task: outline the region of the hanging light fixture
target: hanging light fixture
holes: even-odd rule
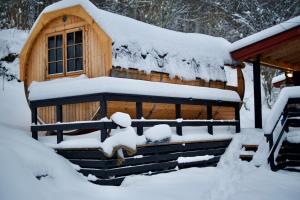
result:
[[[288,78],[292,78],[293,76],[293,72],[291,71],[287,71],[286,74],[287,79]]]

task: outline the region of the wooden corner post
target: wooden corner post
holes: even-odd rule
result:
[[[256,59],[253,63],[253,74],[254,92],[254,106],[255,128],[262,128],[262,118],[261,93],[261,79],[260,74],[261,70],[260,63],[260,58],[258,55]]]

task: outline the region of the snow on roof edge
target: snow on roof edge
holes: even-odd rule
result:
[[[241,39],[236,41],[232,43],[230,48],[230,52],[233,52],[237,50],[245,47],[263,40],[269,37],[271,37],[275,35],[289,30],[298,26],[300,26],[300,16],[298,16],[288,20],[271,27],[263,30]]]
[[[240,97],[236,91],[213,88],[194,86],[157,82],[111,77],[104,77],[88,78],[82,74],[81,76],[74,78],[64,78],[41,82],[32,82],[29,88],[29,100],[33,101],[38,100],[55,98],[72,96],[107,92],[127,94],[148,95],[156,96],[175,97],[186,98],[207,99],[239,102],[241,101]]]

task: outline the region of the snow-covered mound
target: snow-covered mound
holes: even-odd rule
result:
[[[73,6],[80,4],[95,21],[112,39],[113,66],[119,66],[125,68],[135,68],[146,72],[157,71],[169,73],[171,77],[177,76],[184,79],[192,80],[198,77],[205,80],[215,80],[226,81],[226,76],[223,68],[224,64],[231,64],[232,62],[229,52],[230,44],[227,40],[206,35],[190,33],[183,33],[165,29],[135,20],[130,18],[115,14],[99,9],[89,1],[85,0],[63,0],[46,7],[41,14]]]
[[[0,44],[1,48],[0,49],[0,58],[1,58],[8,55],[8,54],[13,53],[19,54],[22,47],[26,40],[28,36],[28,32],[26,31],[15,29],[6,29],[4,30],[0,30]]]
[[[117,112],[115,113],[111,116],[111,119],[112,121],[120,126],[125,128],[131,126],[131,119],[130,115],[126,114],[128,113]]]
[[[161,125],[157,125],[150,128],[145,131],[144,134],[147,140],[151,142],[158,142],[163,140],[170,139],[172,134],[170,126],[169,126],[165,124],[159,124]]]
[[[121,78],[109,77],[83,78],[85,77],[81,76],[77,78],[70,78],[53,80],[41,82],[32,82],[29,88],[29,100],[35,100],[62,97],[108,92],[113,93],[130,94],[147,95],[171,97],[191,98],[202,99],[218,100],[238,102],[240,101],[240,97],[236,91],[213,88],[173,84],[167,83],[146,81]]]

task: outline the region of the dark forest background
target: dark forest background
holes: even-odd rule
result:
[[[169,29],[186,32],[194,32],[223,37],[232,42],[236,40],[291,18],[300,14],[300,0],[163,0],[91,0],[96,6],[105,10],[134,18],[141,21]],[[0,12],[1,16],[0,29],[7,28],[30,29],[35,20],[44,7],[57,1],[58,0],[0,0]]]

